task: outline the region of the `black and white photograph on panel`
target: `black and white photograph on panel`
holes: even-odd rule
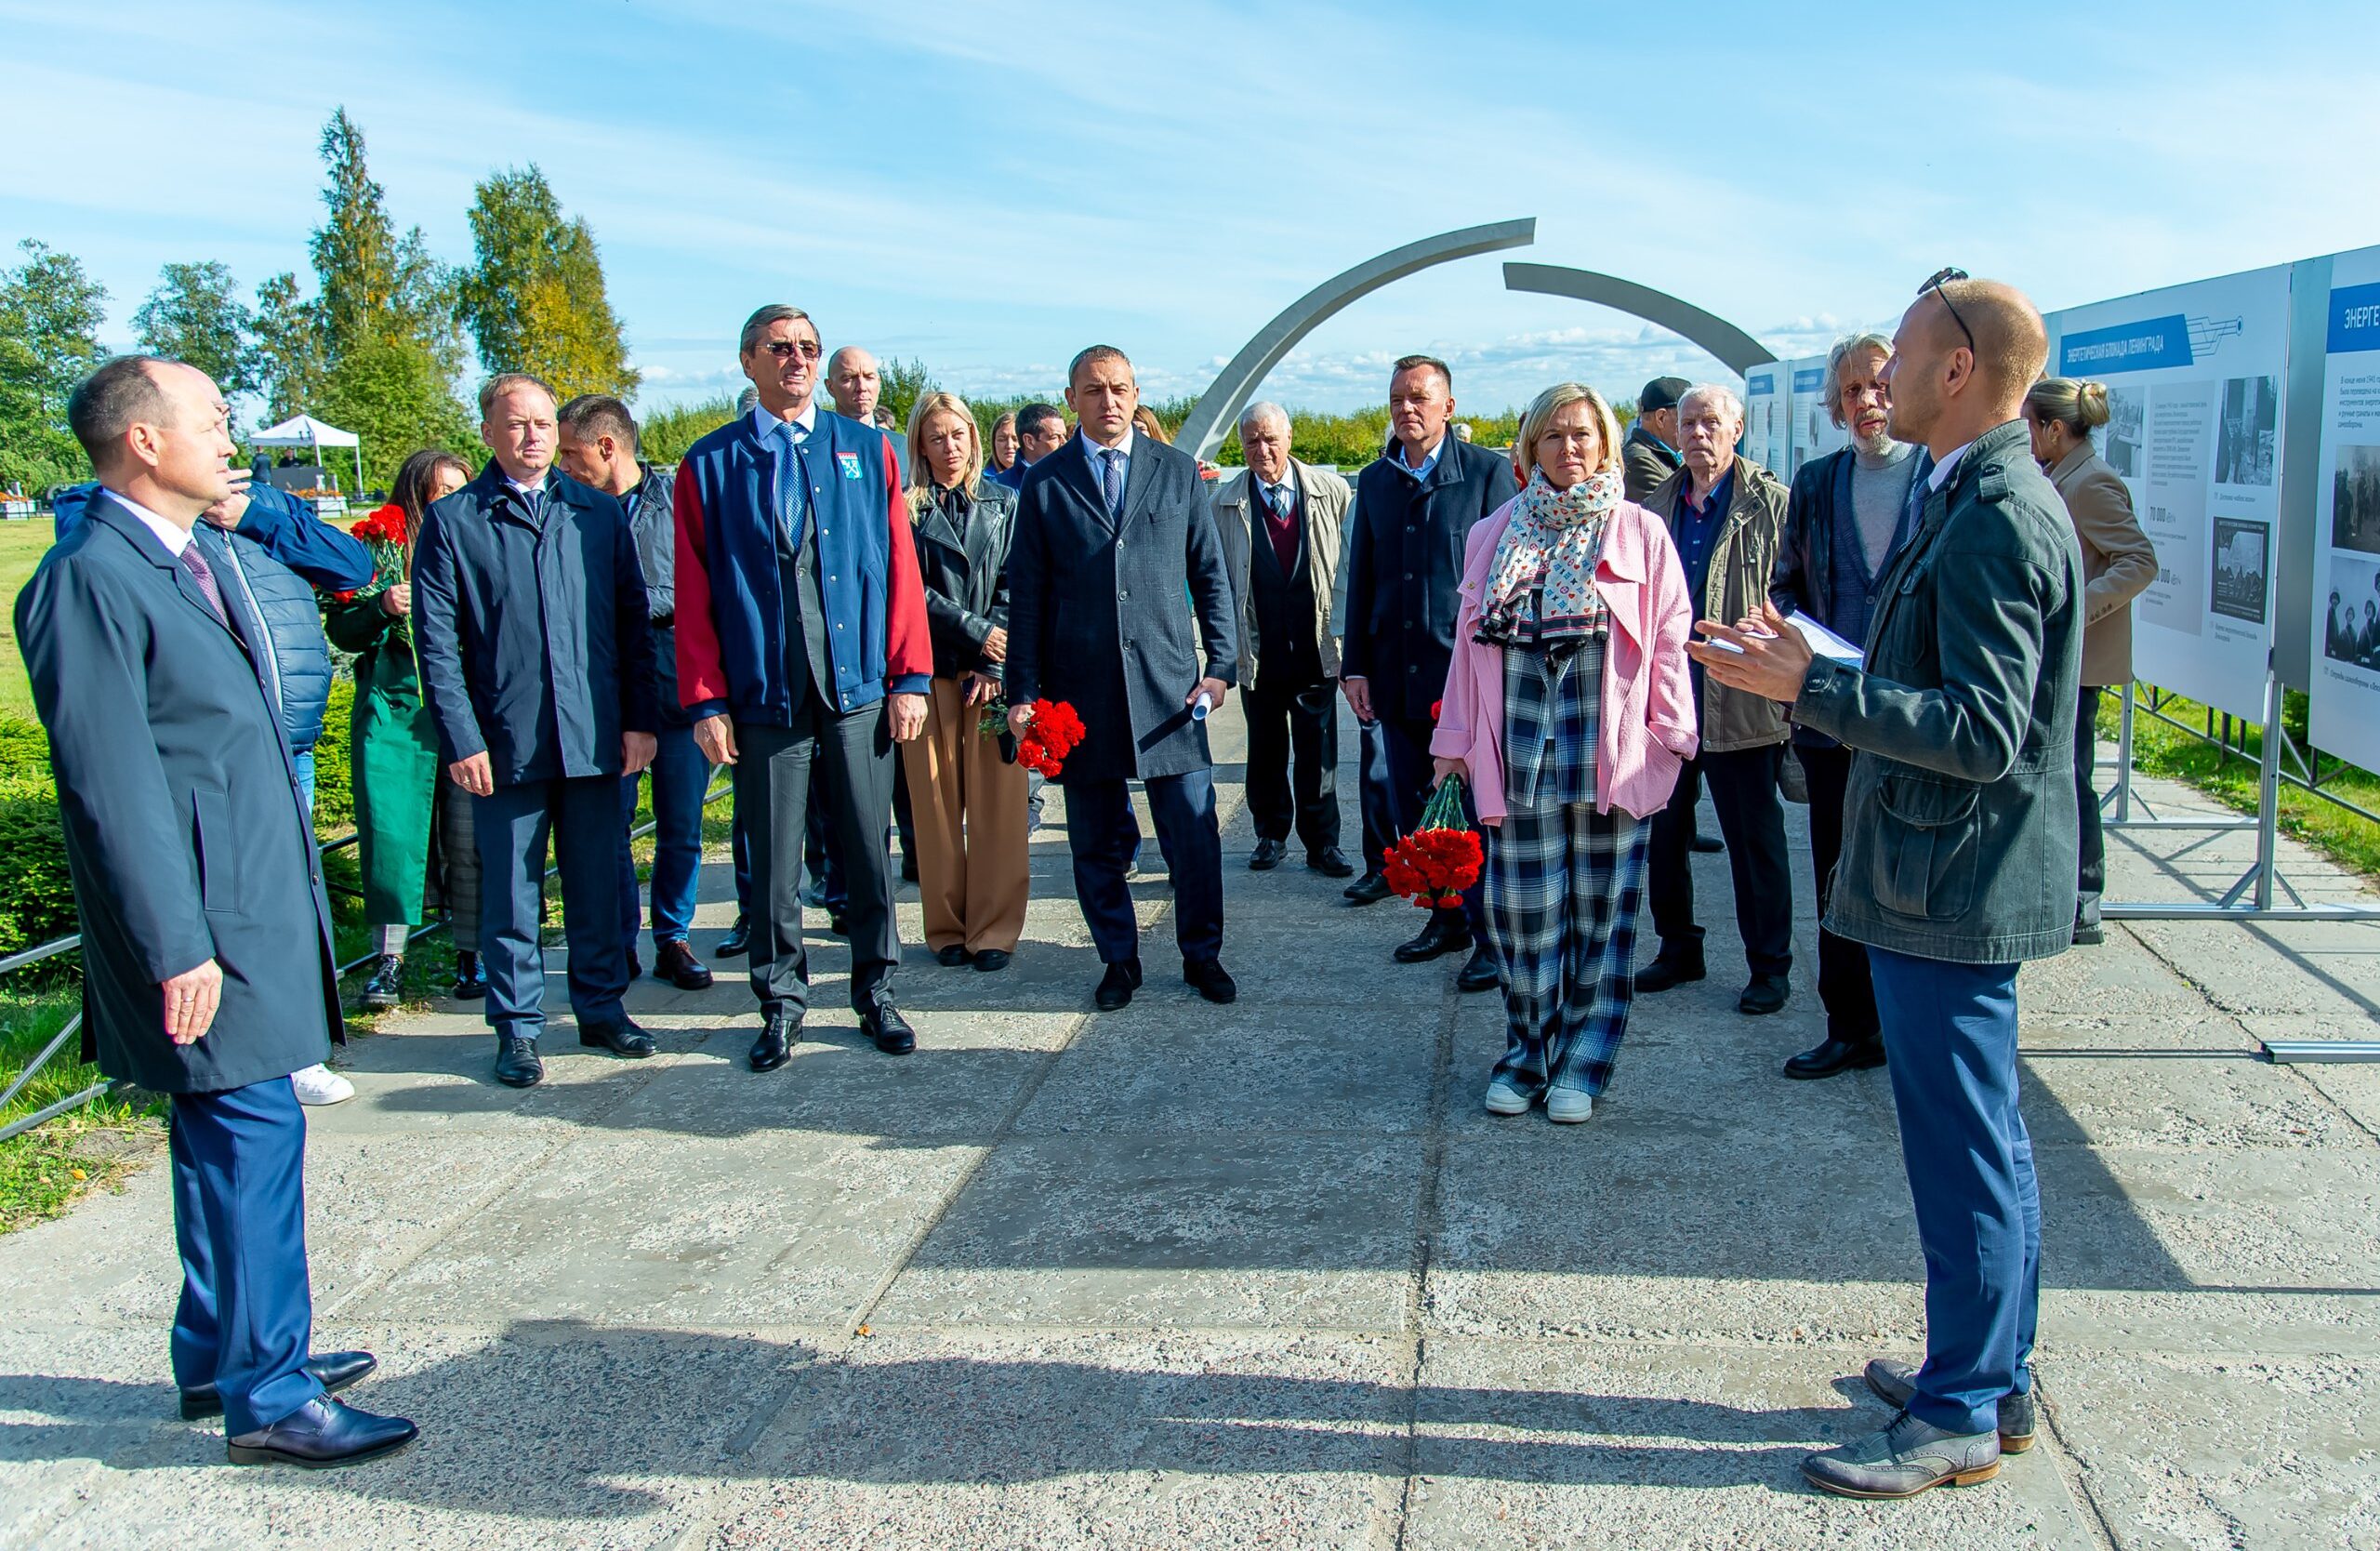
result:
[[[2273,484],[2277,455],[2278,402],[2276,378],[2268,376],[2228,379],[2225,383],[2216,453],[2215,482],[2220,484],[2268,486]]]
[[[2380,445],[2339,445],[2333,478],[2332,547],[2380,555]]]
[[[2142,477],[2142,449],[2145,417],[2145,401],[2141,389],[2109,389],[2109,419],[2104,441],[2104,457],[2120,477],[2129,480]]]
[[[2270,525],[2260,521],[2217,517],[2213,524],[2210,607],[2216,613],[2261,625],[2266,618],[2270,538]]]
[[[2327,658],[2380,673],[2380,560],[2336,553],[2332,557],[2325,606],[2324,650]]]

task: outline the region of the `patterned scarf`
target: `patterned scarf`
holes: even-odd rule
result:
[[[1606,522],[1623,494],[1623,475],[1617,470],[1592,475],[1564,491],[1552,487],[1540,469],[1521,494],[1490,565],[1477,640],[1485,643],[1551,649],[1605,633],[1606,610],[1592,584]]]

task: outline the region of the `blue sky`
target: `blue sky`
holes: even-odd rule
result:
[[[319,126],[343,102],[363,126],[392,213],[451,261],[468,258],[470,189],[493,168],[535,162],[597,233],[649,404],[735,386],[734,330],[760,302],[790,299],[816,315],[827,340],[924,359],[946,387],[992,393],[1047,387],[1076,348],[1097,339],[1127,349],[1151,394],[1196,393],[1249,335],[1318,280],[1388,247],[1469,223],[1535,215],[1535,247],[1441,268],[1376,293],[1311,336],[1262,390],[1292,404],[1334,408],[1381,401],[1389,360],[1425,348],[1454,361],[1460,402],[1493,410],[1570,376],[1627,394],[1656,372],[1719,376],[1712,359],[1620,313],[1501,290],[1501,257],[1602,270],[1668,290],[1732,320],[1788,356],[1897,313],[1920,280],[1945,262],[2019,283],[2049,308],[2380,241],[2380,12],[2362,5],[1996,5],[1914,20],[1804,5],[1246,6],[1066,7],[694,0],[412,0],[402,6],[0,0],[9,148],[0,159],[0,242],[33,235],[78,255],[112,293],[108,342],[129,342],[129,317],[166,260],[223,259],[245,286],[305,263],[305,236],[320,215]]]

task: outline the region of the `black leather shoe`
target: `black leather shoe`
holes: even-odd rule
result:
[[[1739,1012],[1747,1015],[1764,1015],[1776,1013],[1786,1005],[1790,993],[1790,978],[1783,974],[1754,974],[1739,994]]]
[[[1707,972],[1699,952],[1691,956],[1661,954],[1634,974],[1633,988],[1637,993],[1655,993],[1665,991],[1682,984],[1705,979]]]
[[[871,1039],[879,1052],[890,1054],[907,1054],[916,1049],[915,1031],[894,1006],[888,1002],[879,1002],[873,1009],[860,1015],[860,1030]]]
[[[1368,870],[1355,883],[1342,890],[1343,896],[1355,906],[1367,906],[1378,903],[1390,897],[1392,892],[1382,874],[1376,870]]]
[[[652,1036],[629,1020],[624,1018],[618,1021],[582,1025],[579,1033],[579,1041],[582,1046],[605,1048],[625,1058],[644,1059],[654,1054],[655,1044]]]
[[[402,957],[395,955],[383,954],[377,960],[373,973],[362,992],[361,1004],[365,1010],[381,1011],[396,1007],[401,1000]]]
[[[231,1463],[242,1465],[289,1464],[307,1468],[335,1468],[389,1455],[416,1438],[419,1429],[408,1419],[365,1412],[326,1396],[314,1399],[296,1412],[264,1428],[228,1438],[227,1451]]]
[[[1127,1006],[1143,982],[1143,974],[1139,960],[1133,959],[1109,964],[1095,992],[1095,1004],[1102,1012],[1117,1010]]]
[[[685,941],[680,939],[662,943],[656,947],[654,972],[656,978],[683,990],[697,991],[710,988],[714,983],[714,974],[694,957]]]
[[[954,944],[935,951],[934,956],[937,963],[945,967],[959,967],[970,963],[972,956],[963,945]]]
[[[1236,984],[1216,959],[1194,961],[1185,961],[1183,973],[1184,982],[1197,989],[1202,998],[1217,1004],[1230,1004],[1236,1000]]]
[[[367,1351],[317,1353],[307,1359],[303,1367],[327,1391],[336,1393],[358,1382],[377,1369],[377,1359]],[[179,1414],[183,1420],[198,1420],[219,1414],[223,1407],[217,1387],[212,1384],[179,1391]]]
[[[789,1058],[790,1049],[801,1038],[802,1025],[800,1017],[788,1010],[764,1011],[762,1029],[748,1053],[748,1061],[753,1072],[763,1073],[782,1067]]]
[[[748,955],[750,947],[751,928],[748,917],[739,914],[727,933],[714,948],[713,952],[716,957],[730,958]]]
[[[1399,963],[1417,963],[1430,961],[1448,953],[1465,950],[1473,947],[1472,935],[1466,919],[1461,910],[1436,909],[1432,911],[1429,921],[1418,935],[1395,948],[1392,956]]]
[[[517,1088],[535,1086],[543,1080],[544,1070],[534,1039],[515,1036],[500,1037],[495,1070],[496,1079],[503,1084]]]
[[[1286,857],[1286,843],[1281,840],[1260,837],[1250,856],[1248,866],[1250,870],[1264,871],[1276,868]]]
[[[1306,864],[1309,868],[1330,878],[1346,878],[1355,876],[1355,868],[1336,846],[1308,853]]]
[[[488,984],[484,969],[477,952],[457,952],[452,996],[459,1000],[476,1000],[486,996]]]
[[[1724,852],[1725,846],[1721,839],[1697,832],[1690,842],[1690,851],[1699,854],[1718,854]]]
[[[1788,1078],[1799,1080],[1823,1079],[1846,1070],[1876,1068],[1886,1065],[1886,1054],[1880,1038],[1873,1036],[1849,1042],[1830,1036],[1818,1046],[1789,1058],[1783,1065],[1783,1073]]]
[[[1465,992],[1482,991],[1497,988],[1501,981],[1495,960],[1485,944],[1476,947],[1471,958],[1458,974],[1456,983],[1459,990]]]
[[[983,973],[994,973],[1006,969],[1013,955],[1007,950],[985,949],[974,953],[972,960],[973,969]]]

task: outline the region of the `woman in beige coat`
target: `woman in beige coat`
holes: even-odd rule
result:
[[[2101,942],[2100,907],[2106,871],[2100,814],[2093,779],[2096,755],[2096,715],[2103,689],[2133,681],[2131,603],[2159,573],[2154,549],[2136,521],[2129,489],[2094,448],[2089,432],[2109,420],[2107,388],[2100,382],[2050,377],[2030,389],[2024,406],[2033,454],[2064,500],[2080,540],[2084,574],[2084,636],[2075,744],[2075,766],[2080,820],[2080,869],[2075,940],[2080,945]]]

